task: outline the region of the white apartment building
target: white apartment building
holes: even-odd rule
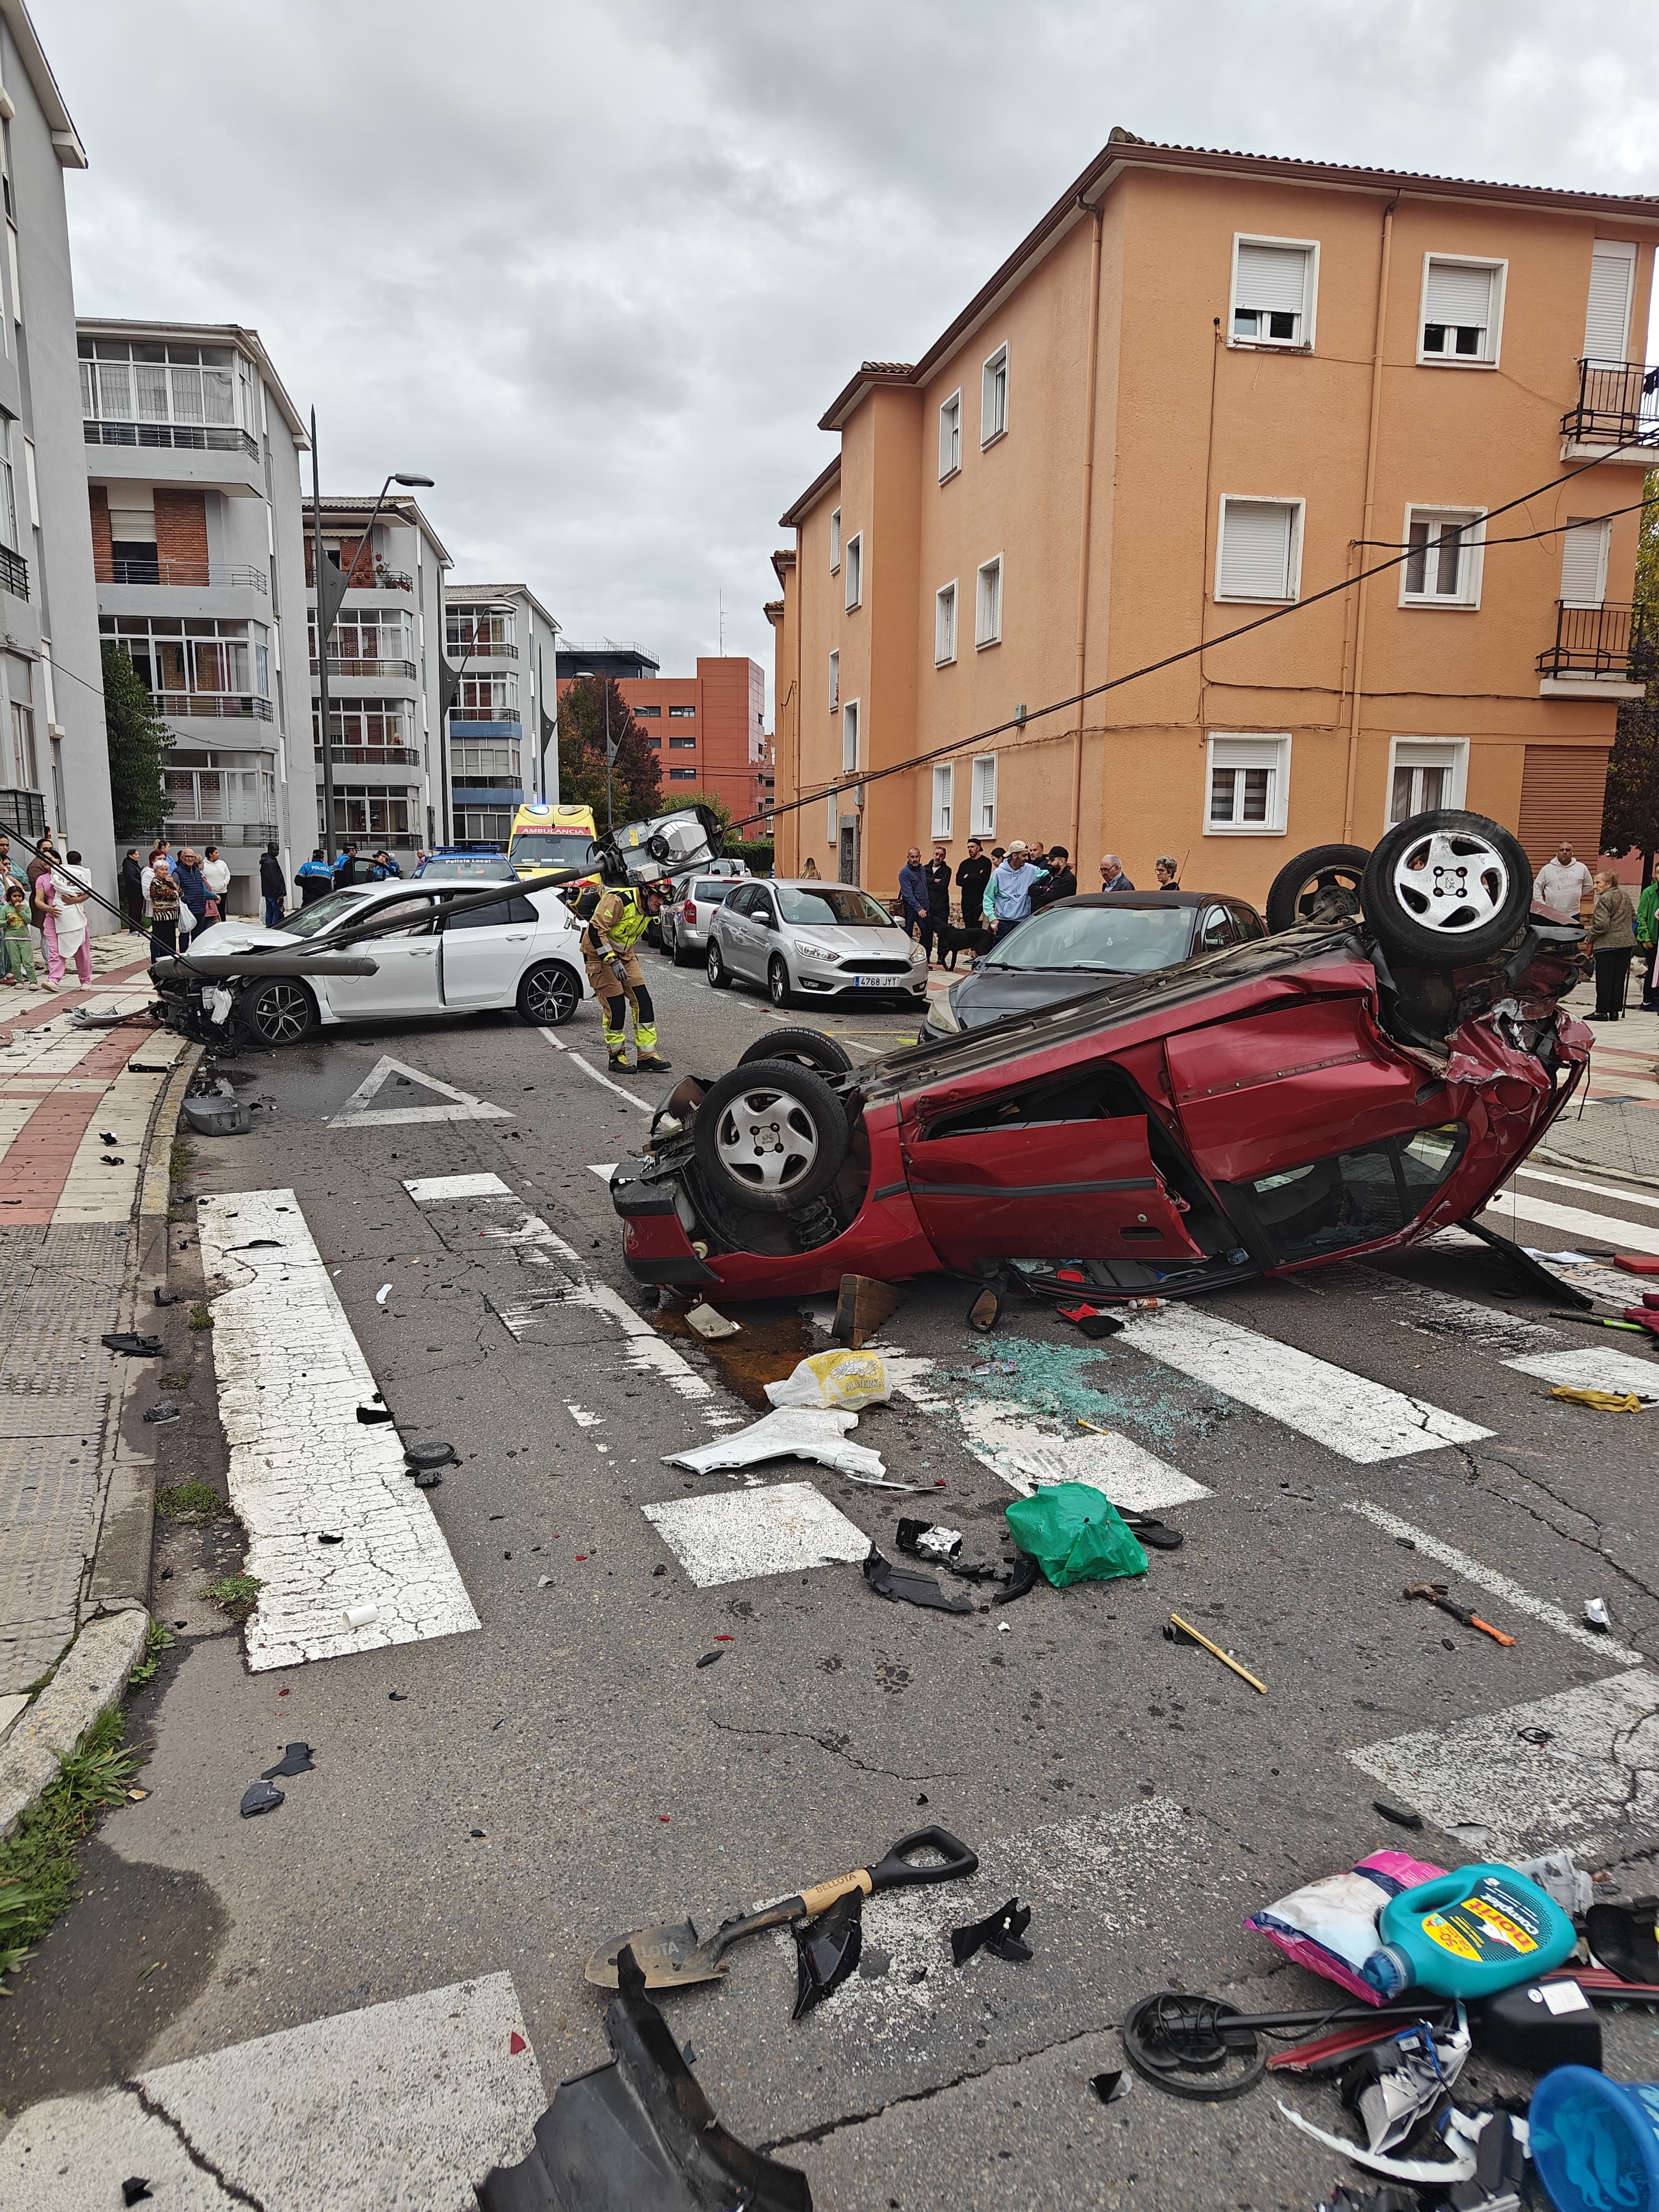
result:
[[[115,881],[100,659],[82,436],[76,411],[76,333],[63,171],[87,167],[87,158],[22,0],[0,0],[0,190],[6,232],[0,259],[0,821],[36,839],[48,825],[82,853],[96,888],[112,898]],[[111,915],[94,908],[94,929],[113,927]]]
[[[448,714],[448,775],[453,836],[458,842],[507,844],[514,808],[527,801],[557,801],[559,795],[556,736],[557,623],[524,584],[449,585],[446,589],[446,649],[453,698]]]
[[[365,850],[383,847],[407,869],[422,847],[428,850],[450,838],[448,797],[442,758],[443,578],[451,559],[416,501],[406,494],[387,499],[371,530],[374,498],[321,500],[324,557],[350,577],[330,641],[328,673],[336,849],[349,839]],[[315,628],[315,591],[309,589],[313,749],[317,774],[316,797],[306,853],[322,835],[322,750]],[[312,545],[307,502],[306,552],[307,584],[311,580]]]
[[[232,871],[231,911],[258,915],[258,854],[275,839],[288,877],[311,850],[315,811],[313,750],[307,738],[304,569],[298,455],[309,447],[305,426],[253,331],[235,327],[81,318],[78,323],[81,400],[100,632],[131,659],[175,738],[164,779],[173,805],[165,828],[174,847],[216,845]]]

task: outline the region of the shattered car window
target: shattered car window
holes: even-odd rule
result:
[[[1334,1250],[1383,1238],[1404,1227],[1421,1212],[1458,1163],[1468,1133],[1464,1124],[1449,1123],[1402,1137],[1392,1138],[1316,1162],[1261,1177],[1241,1188],[1278,1265],[1327,1256]]]
[[[323,932],[371,896],[370,887],[364,886],[336,890],[287,919],[281,926],[284,933],[301,938],[309,938]]]
[[[842,926],[889,927],[895,926],[886,909],[864,891],[850,886],[829,886],[810,890],[803,886],[784,884],[775,887],[784,921],[807,928]]]
[[[985,966],[1027,972],[1067,970],[1140,974],[1170,965],[1186,957],[1192,921],[1191,908],[1081,906],[1067,902],[1030,919],[1001,941],[988,957]]]

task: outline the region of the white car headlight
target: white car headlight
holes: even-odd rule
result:
[[[953,988],[935,999],[928,1007],[927,1018],[929,1027],[940,1033],[957,1033],[961,1027],[952,1003],[954,994]]]
[[[802,939],[791,940],[793,949],[799,957],[809,960],[824,963],[833,963],[840,957],[835,951],[810,939]]]
[[[908,957],[912,964],[919,963],[926,965],[928,959],[927,951],[919,943],[911,944]]]

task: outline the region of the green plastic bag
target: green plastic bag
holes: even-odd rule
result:
[[[1005,1510],[1009,1529],[1020,1550],[1036,1559],[1047,1579],[1058,1588],[1080,1581],[1146,1573],[1146,1554],[1113,1504],[1098,1489],[1078,1482],[1042,1486],[1031,1497],[1016,1501]]]

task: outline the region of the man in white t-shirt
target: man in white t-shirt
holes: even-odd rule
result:
[[[1572,843],[1564,839],[1558,848],[1555,860],[1546,863],[1534,879],[1534,896],[1565,919],[1577,921],[1582,903],[1594,896],[1594,881],[1590,869],[1575,858]]]

